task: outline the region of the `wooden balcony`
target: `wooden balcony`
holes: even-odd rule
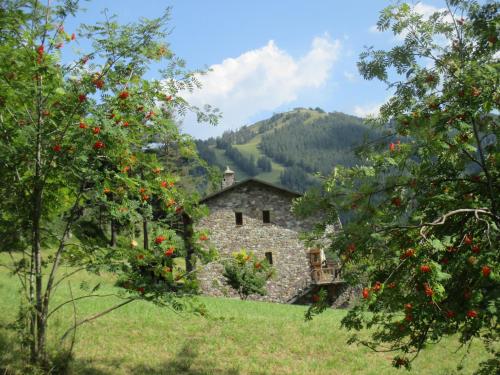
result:
[[[341,273],[339,268],[335,267],[328,267],[314,268],[311,271],[311,279],[314,284],[329,284],[340,283],[344,282],[341,277]]]
[[[311,277],[312,283],[317,285],[326,284],[331,284],[342,283],[344,282],[341,277],[341,270],[338,264],[332,261],[324,259],[320,259],[325,256],[322,255],[320,249],[312,249],[309,251],[309,255],[311,270]]]

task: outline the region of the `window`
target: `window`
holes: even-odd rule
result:
[[[270,223],[270,211],[268,210],[264,210],[263,213],[263,223]]]
[[[273,261],[272,252],[267,252],[266,251],[265,256],[269,264],[272,265],[273,263]]]
[[[235,217],[236,225],[243,225],[243,219],[242,212],[235,212]]]

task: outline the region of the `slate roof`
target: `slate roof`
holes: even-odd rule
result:
[[[270,183],[259,179],[253,178],[249,178],[242,181],[233,184],[223,189],[208,195],[201,199],[198,203],[203,203],[226,192],[241,186],[253,183],[259,184],[264,186],[295,197],[301,197],[302,194]]]

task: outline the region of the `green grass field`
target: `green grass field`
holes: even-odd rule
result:
[[[142,301],[132,303],[78,329],[75,349],[75,359],[71,368],[72,374],[285,374],[407,374],[406,370],[394,370],[390,363],[391,355],[386,353],[375,353],[363,347],[345,344],[349,334],[339,327],[344,311],[330,310],[310,322],[304,322],[305,307],[217,298],[203,298],[212,317],[225,317],[223,320],[178,314]],[[464,368],[461,372],[454,372],[465,351],[454,352],[458,345],[456,339],[446,339],[438,346],[425,349],[415,363],[411,374],[469,374],[484,357],[485,353],[479,343],[472,344],[471,353],[463,362]],[[9,275],[5,268],[0,268],[0,323],[12,322],[16,317],[18,302],[16,278]],[[15,337],[12,332],[0,327],[0,369],[9,367],[15,352]],[[83,299],[77,303],[79,319],[117,304],[118,298]],[[83,293],[77,286],[83,281],[104,283],[101,293],[111,293],[115,291],[111,276],[98,276],[82,273],[73,279],[72,284],[75,296]],[[50,329],[60,335],[70,324],[72,317],[72,308],[71,303],[54,315]],[[68,298],[68,289],[66,284],[58,288],[54,301],[54,305]],[[60,344],[51,335],[52,350]],[[8,258],[0,254],[0,263]]]

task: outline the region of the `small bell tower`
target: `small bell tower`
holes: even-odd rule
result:
[[[235,180],[235,172],[229,169],[229,168],[227,165],[225,172],[224,170],[224,175],[221,188],[224,189],[234,184]]]

